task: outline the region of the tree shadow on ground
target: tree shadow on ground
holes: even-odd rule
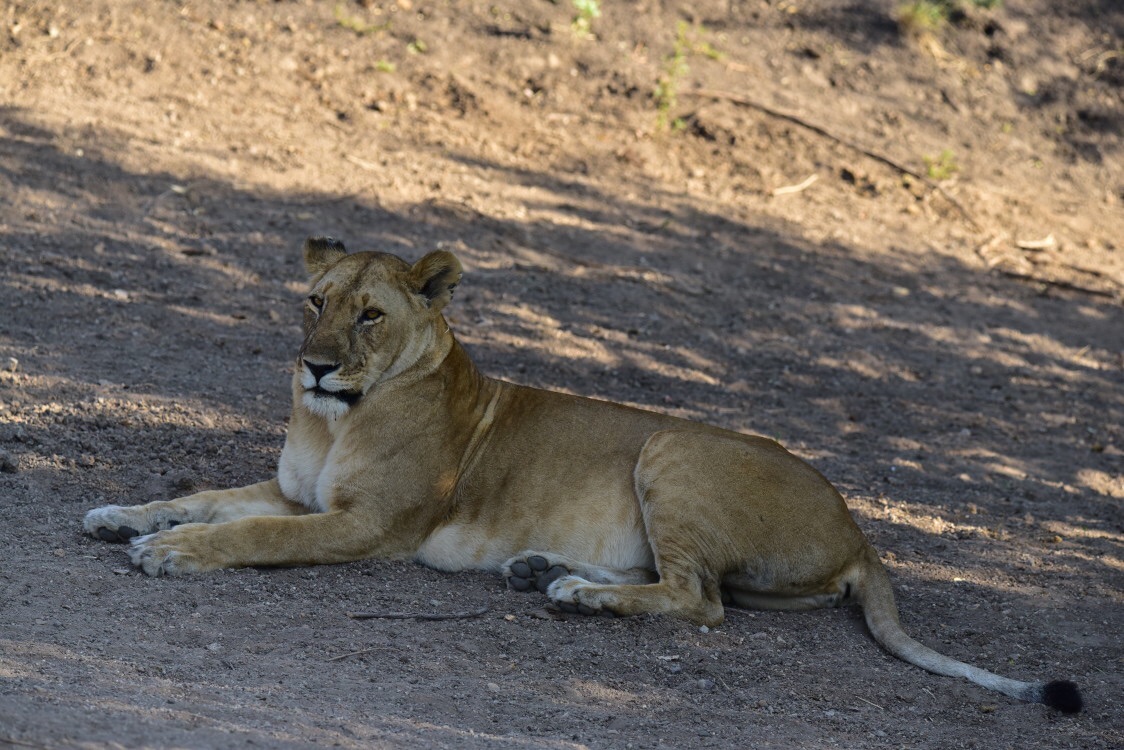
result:
[[[488,576],[444,574],[374,559],[323,571],[244,571],[165,583],[104,572],[127,565],[122,551],[75,537],[81,510],[101,502],[132,502],[138,487],[159,496],[265,478],[280,446],[302,289],[299,244],[308,233],[334,233],[356,249],[377,248],[415,257],[441,243],[462,255],[468,270],[449,317],[487,373],[521,382],[623,401],[780,438],[861,499],[864,527],[882,549],[894,549],[910,583],[947,576],[937,565],[991,579],[970,589],[923,586],[902,592],[903,609],[915,621],[980,600],[998,607],[1023,594],[1021,549],[981,534],[1015,514],[1061,516],[1078,531],[1031,580],[1055,583],[1063,575],[1119,581],[1119,507],[1085,482],[1085,472],[1112,472],[1113,455],[1092,448],[1118,440],[1124,407],[1119,368],[1101,355],[1121,350],[1118,307],[1075,297],[1048,296],[1009,281],[987,278],[952,257],[873,256],[862,248],[807,243],[795,228],[756,227],[636,180],[634,200],[540,170],[512,170],[475,159],[474,165],[541,189],[540,215],[554,211],[575,221],[498,219],[458,203],[431,201],[394,211],[329,193],[274,194],[210,178],[123,170],[113,158],[114,134],[100,134],[101,153],[68,154],[24,113],[9,111],[0,153],[0,189],[15,199],[0,209],[0,287],[7,302],[0,324],[0,354],[21,360],[3,386],[18,388],[23,403],[6,401],[0,443],[24,470],[0,477],[1,510],[11,529],[37,528],[35,542],[18,547],[51,562],[74,547],[93,560],[42,566],[46,574],[5,580],[4,599],[22,614],[33,603],[59,603],[58,618],[88,616],[105,629],[136,634],[135,652],[100,654],[97,645],[55,646],[46,625],[33,624],[5,646],[21,687],[0,703],[10,716],[32,715],[26,706],[49,695],[53,708],[96,740],[114,737],[116,718],[149,724],[168,737],[245,738],[278,746],[320,732],[342,742],[447,742],[449,746],[541,746],[564,728],[557,707],[577,707],[600,724],[658,729],[645,702],[658,703],[663,718],[688,727],[698,714],[698,694],[679,685],[702,676],[751,697],[761,681],[781,674],[811,690],[838,676],[792,659],[791,647],[747,648],[743,641],[770,632],[769,618],[734,621],[699,648],[692,629],[659,620],[591,621],[529,639],[503,618],[488,620],[477,633],[503,647],[481,653],[429,644],[460,644],[460,623],[389,623],[368,637],[334,624],[359,601],[434,596],[485,600],[498,612],[535,608]],[[279,714],[267,701],[281,689],[334,702],[340,715]],[[784,615],[786,640],[832,636],[854,619]],[[630,678],[652,654],[683,654],[684,677]],[[739,710],[710,718],[717,726],[769,730],[771,717]],[[74,675],[113,699],[76,703],[59,675]],[[1099,622],[1117,618],[1108,596],[1079,604]],[[988,646],[988,635],[942,646],[965,659]],[[238,676],[238,692],[200,683],[197,671]],[[859,638],[851,645],[878,678],[874,644]],[[87,614],[62,610],[77,591],[101,606]],[[817,718],[784,723],[816,742]],[[487,702],[475,720],[458,713],[458,704]],[[1037,649],[1052,636],[1032,632],[1021,637]],[[1059,586],[1056,607],[1080,603]],[[479,686],[502,673],[494,698]],[[264,648],[276,672],[255,665]],[[325,666],[324,659],[374,649]],[[169,628],[167,610],[188,620]]]
[[[187,403],[198,412],[233,411],[247,420],[270,419],[279,428],[288,409],[288,371],[295,346],[303,276],[298,249],[304,235],[341,235],[353,249],[380,249],[415,257],[440,243],[459,252],[469,270],[448,316],[487,373],[519,382],[617,400],[777,438],[812,460],[846,490],[930,508],[930,514],[960,523],[969,506],[991,511],[983,527],[1052,503],[1082,529],[1119,529],[1117,501],[1092,489],[1090,479],[1111,473],[1124,412],[1119,365],[1106,357],[1123,349],[1116,305],[1041,294],[1017,283],[988,278],[949,255],[920,258],[907,250],[877,257],[841,244],[813,245],[792,232],[748,224],[636,179],[628,199],[582,180],[531,169],[511,169],[467,155],[449,155],[505,179],[537,187],[546,208],[574,221],[499,219],[458,203],[432,201],[395,211],[331,193],[273,194],[206,177],[128,172],[113,160],[114,134],[100,133],[98,153],[69,154],[22,112],[8,110],[0,150],[0,187],[17,199],[0,213],[4,269],[0,276],[9,311],[0,325],[0,348],[21,360],[21,371],[39,377],[26,387],[42,403],[88,400],[107,390],[141,400]],[[28,416],[24,430],[42,445],[51,423]],[[76,456],[86,450],[78,437],[53,443]],[[1110,552],[1092,536],[1081,547]],[[222,440],[215,430],[202,430],[200,441]]]

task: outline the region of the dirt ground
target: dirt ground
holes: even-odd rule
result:
[[[971,9],[932,33],[906,33],[893,20],[894,1],[612,2],[583,34],[567,0],[277,2],[96,0],[66,4],[15,0],[0,7],[0,513],[13,536],[0,552],[0,746],[41,748],[166,747],[732,748],[1112,748],[1124,743],[1124,163],[1124,8],[1113,0],[1025,1]],[[97,504],[141,502],[269,478],[283,442],[302,297],[301,241],[313,233],[414,258],[438,246],[457,252],[467,271],[448,318],[485,372],[505,379],[629,403],[777,438],[835,480],[891,571],[907,631],[950,655],[1019,679],[1071,678],[1083,686],[1088,710],[1073,718],[918,670],[881,652],[851,609],[800,614],[735,612],[709,633],[672,619],[562,617],[489,574],[442,574],[408,562],[371,561],[314,569],[240,570],[180,579],[149,579],[131,570],[123,549],[81,535],[81,516]],[[477,619],[357,621],[348,611],[448,614],[484,608]]]

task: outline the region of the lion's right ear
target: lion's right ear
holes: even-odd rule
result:
[[[440,250],[429,253],[412,266],[409,273],[410,283],[425,300],[427,306],[436,311],[440,310],[450,301],[454,289],[460,281],[462,274],[461,262],[450,252]]]
[[[321,275],[342,258],[347,255],[347,251],[342,242],[330,237],[309,237],[303,244],[303,257],[306,268],[310,275],[315,276]]]

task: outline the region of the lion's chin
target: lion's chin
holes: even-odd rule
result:
[[[354,405],[358,402],[362,395],[361,393],[349,391],[330,391],[317,386],[310,389],[306,389],[303,395],[303,403],[309,411],[329,419],[336,419],[344,415]]]

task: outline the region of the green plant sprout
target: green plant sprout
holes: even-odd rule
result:
[[[366,34],[375,33],[387,30],[390,25],[390,21],[379,24],[367,24],[356,18],[348,15],[345,11],[342,3],[336,3],[334,11],[335,19],[338,25],[342,27],[350,30],[361,36]]]
[[[938,157],[923,156],[923,161],[926,167],[926,173],[929,178],[938,181],[942,181],[946,180],[959,171],[959,167],[956,162],[954,152],[949,149],[944,149]]]
[[[680,118],[672,118],[671,114],[678,102],[678,93],[684,79],[689,71],[689,57],[693,54],[698,54],[713,60],[720,60],[725,56],[704,39],[698,38],[707,32],[703,26],[692,26],[685,21],[680,21],[677,26],[677,33],[672,52],[666,59],[663,70],[653,93],[657,109],[657,129],[678,131],[685,129],[685,122]]]
[[[903,31],[914,34],[931,33],[937,32],[948,23],[953,14],[969,6],[990,10],[999,6],[1003,0],[916,0],[898,5],[895,18]]]
[[[596,19],[601,17],[601,10],[599,0],[573,0],[573,5],[577,13],[572,22],[571,27],[575,34],[581,37],[587,37],[592,35],[592,22]]]

